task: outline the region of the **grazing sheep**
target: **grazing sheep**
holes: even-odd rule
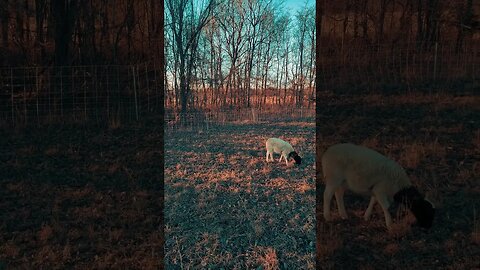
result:
[[[287,165],[288,165],[288,161],[291,157],[292,158],[294,159],[296,164],[301,164],[301,162],[302,158],[295,152],[293,148],[289,143],[277,138],[269,138],[266,142],[266,148],[267,152],[266,157],[266,161],[269,162],[269,157],[270,155],[272,161],[274,160],[273,157],[273,153],[277,153],[281,154],[279,161],[280,163],[283,157],[284,158]]]
[[[370,203],[364,215],[364,219],[368,220],[371,216],[374,204],[378,202],[382,208],[385,218],[387,228],[391,230],[392,218],[388,210],[390,205],[394,202],[406,204],[408,208],[412,211],[419,225],[424,228],[431,228],[435,211],[433,204],[424,198],[415,187],[413,187],[405,171],[399,164],[375,151],[365,147],[351,144],[338,144],[332,146],[326,150],[322,157],[322,166],[326,187],[324,193],[324,217],[327,221],[331,219],[330,214],[330,203],[334,193],[335,195],[340,216],[345,220],[347,216],[344,204],[343,197],[345,188],[359,194],[366,194],[371,195]]]

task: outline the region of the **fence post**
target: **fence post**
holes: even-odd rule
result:
[[[147,111],[150,112],[150,90],[149,83],[148,66],[146,62],[145,63],[145,71],[147,94]]]
[[[209,131],[209,115],[210,114],[206,113],[206,130]]]
[[[11,73],[10,71],[11,79],[10,77],[11,89],[11,108],[12,120],[12,124],[15,124],[14,109],[14,92],[13,94],[14,89],[13,82],[13,69],[10,69]]]
[[[77,120],[76,111],[76,102],[75,97],[76,93],[75,84],[75,75],[74,77],[75,72],[73,67],[71,67],[70,70],[71,91],[72,99],[72,117],[75,122]]]
[[[27,123],[27,106],[26,89],[26,75],[27,69],[23,69],[24,73],[23,80],[23,85],[24,107],[24,120],[25,126]]]
[[[60,99],[60,109],[62,121],[63,119],[63,66],[61,66],[60,69],[60,92],[61,90]]]
[[[106,120],[109,121],[110,112],[109,111],[110,107],[110,103],[109,86],[110,88],[109,82],[109,78],[110,74],[109,71],[109,67],[107,66],[105,66],[105,75],[104,75],[106,78],[106,86],[107,96],[107,100],[106,107],[107,105],[106,116]]]
[[[159,88],[157,78],[157,74],[156,61],[153,62],[154,77],[155,85],[154,83],[155,93],[155,111],[158,111],[159,103],[159,95],[158,90]],[[162,83],[163,85],[163,82],[159,82]]]
[[[37,122],[38,126],[40,125],[39,116],[39,84],[38,71],[38,67],[36,67],[35,70],[36,76],[35,74],[36,82],[36,106],[37,118]]]
[[[477,56],[477,54],[475,50],[476,49],[472,49],[472,56],[471,58],[472,62],[471,60],[472,66],[472,78],[474,82],[476,81],[475,66],[476,61],[475,60]]]
[[[86,98],[87,94],[86,92],[87,87],[86,74],[85,67],[83,71],[84,79],[84,119],[86,123],[87,119],[87,102]]]
[[[98,72],[97,66],[94,66],[92,73],[93,80],[93,86],[95,89],[95,115],[97,122],[98,123],[99,123],[98,108],[99,104],[98,99],[98,75],[97,70]]]
[[[116,97],[116,104],[117,108],[116,109],[119,120],[121,118],[122,110],[122,105],[123,105],[121,100],[120,85],[120,79],[119,81],[120,73],[120,66],[117,65],[117,69],[116,76],[117,74],[116,80],[117,85],[116,90],[117,90]]]
[[[135,66],[133,66],[132,69],[133,81],[134,95],[135,109],[136,119],[138,122],[138,109],[137,96],[137,92],[136,77]]]
[[[434,63],[434,69],[433,73],[434,71],[433,77],[434,83],[436,80],[436,76],[437,64],[438,48],[438,42],[435,43],[435,48]]]

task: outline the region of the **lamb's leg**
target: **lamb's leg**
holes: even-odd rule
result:
[[[284,159],[286,163],[287,167],[288,165],[288,160],[285,156]]]
[[[365,213],[364,216],[364,220],[367,221],[368,221],[372,213],[373,209],[374,206],[376,201],[375,196],[371,196],[371,198],[368,208],[367,208]]]
[[[340,187],[335,192],[335,196],[337,204],[337,207],[339,211],[340,216],[344,219],[347,219],[348,217],[345,209],[344,202],[343,198],[345,190],[344,188]]]
[[[267,151],[266,156],[266,162],[269,162],[269,159],[270,153],[271,152]]]
[[[393,224],[392,218],[390,214],[388,209],[389,209],[390,204],[388,200],[385,196],[376,196],[376,198],[378,202],[382,208],[383,212],[384,212],[385,220],[387,228],[388,229],[390,230],[391,228],[392,222]]]
[[[376,201],[375,196],[371,195],[373,196],[370,199],[370,204],[369,202],[368,207],[366,211],[365,212],[365,216],[364,214],[363,219],[365,219],[365,221],[369,220],[371,215],[372,215],[373,207],[374,206]]]
[[[335,190],[336,187],[328,185],[327,185],[324,192],[324,198],[323,196],[324,202],[323,200],[324,212],[324,217],[326,221],[330,221],[331,220],[330,207],[331,200],[334,194]]]
[[[280,156],[279,162],[281,162],[281,161],[283,157],[282,153]]]

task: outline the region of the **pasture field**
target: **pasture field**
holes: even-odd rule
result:
[[[179,131],[165,136],[165,264],[167,269],[315,269],[315,122],[312,116],[308,119],[279,122],[239,122],[213,128],[200,132]],[[270,137],[280,137],[290,142],[303,159],[300,166],[287,166],[284,162],[278,163],[279,155],[275,155],[275,162],[265,163],[265,141]]]
[[[0,230],[0,269],[159,269],[161,265],[162,237],[161,224],[162,204],[160,188],[162,168],[160,160],[161,148],[161,125],[121,126],[114,128],[106,128],[65,125],[31,129],[0,130]]]
[[[177,131],[165,135],[165,168],[160,167],[161,123],[144,123],[134,127],[115,124],[108,128],[69,125],[53,125],[41,128],[0,128],[0,269],[34,268],[39,269],[74,268],[105,269],[118,268],[141,269],[158,269],[162,263],[159,259],[163,240],[160,223],[162,210],[159,185],[163,168],[165,175],[165,267],[169,269],[315,269],[315,252],[320,269],[479,269],[480,241],[480,96],[473,95],[422,94],[342,96],[319,93],[317,137],[315,145],[315,119],[294,120],[274,123],[237,122],[200,131]],[[405,167],[411,179],[436,204],[437,212],[433,228],[427,232],[411,226],[412,216],[402,213],[394,215],[396,224],[392,233],[386,233],[383,214],[377,206],[370,221],[365,222],[362,217],[369,199],[347,191],[344,201],[350,218],[345,221],[339,219],[334,199],[332,203],[334,222],[325,223],[320,210],[315,218],[315,188],[321,200],[323,193],[322,173],[320,169],[315,187],[315,146],[319,156],[328,146],[340,142],[351,142],[368,146],[396,160]],[[274,136],[289,140],[304,159],[301,166],[286,167],[283,162],[265,163],[265,139]],[[319,233],[315,239],[315,225]],[[323,208],[319,199],[317,207]]]
[[[322,101],[317,111],[319,122],[317,130],[318,141],[317,148],[318,158],[331,145],[340,142],[351,142],[368,146],[390,157],[398,162],[405,168],[413,183],[433,201],[437,209],[434,224],[431,230],[426,232],[416,227],[409,226],[415,220],[410,214],[400,211],[393,215],[395,224],[392,233],[387,233],[383,213],[377,204],[369,222],[363,221],[363,214],[368,205],[369,199],[346,191],[345,196],[345,204],[349,219],[344,221],[339,217],[335,200],[332,200],[333,222],[326,222],[323,218],[323,175],[319,169],[317,188],[319,196],[317,218],[318,223],[317,258],[321,269],[480,269],[480,95],[416,94],[392,95],[335,96],[324,93],[318,97]]]

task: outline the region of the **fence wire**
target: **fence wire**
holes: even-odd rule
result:
[[[428,49],[418,49],[414,44],[408,47],[382,46],[344,50],[337,48],[335,50],[319,49],[318,75],[320,80],[319,90],[330,90],[335,92],[364,93],[380,92],[385,93],[411,90],[416,91],[429,91],[474,92],[480,90],[480,46],[464,48],[458,51],[453,45],[438,43]]]
[[[28,124],[35,123],[39,124],[50,121],[108,121],[113,119],[121,121],[136,120],[149,114],[161,111],[162,102],[160,90],[161,82],[156,66],[149,64],[127,66],[80,66],[58,67],[22,67],[0,68],[0,119],[5,122],[16,124]]]
[[[242,123],[247,123],[251,124],[265,122],[278,122],[293,121],[309,119],[313,122],[315,121],[315,108],[278,108],[260,109],[253,108],[249,109],[227,110],[205,112],[200,112],[188,113],[183,116],[179,113],[175,112],[166,112],[164,118],[165,124],[164,126],[165,132],[188,131],[205,131],[227,125]]]
[[[51,121],[78,122],[136,121],[149,116],[157,117],[163,108],[163,84],[160,66],[150,63],[133,65],[81,66],[55,67],[8,67],[0,68],[0,123],[25,124],[40,124]],[[465,48],[459,51],[447,44],[436,44],[427,50],[420,50],[414,46],[406,47],[382,46],[352,50],[338,48],[332,49],[319,48],[319,59],[316,72],[320,82],[316,90],[350,94],[369,93],[383,93],[409,91],[444,91],[456,93],[480,93],[480,46]],[[273,109],[251,109],[190,112],[182,117],[177,113],[165,112],[165,130],[172,130],[188,128],[197,129],[205,129],[213,125],[239,121],[273,121],[306,115],[314,117],[314,110],[309,108]]]

